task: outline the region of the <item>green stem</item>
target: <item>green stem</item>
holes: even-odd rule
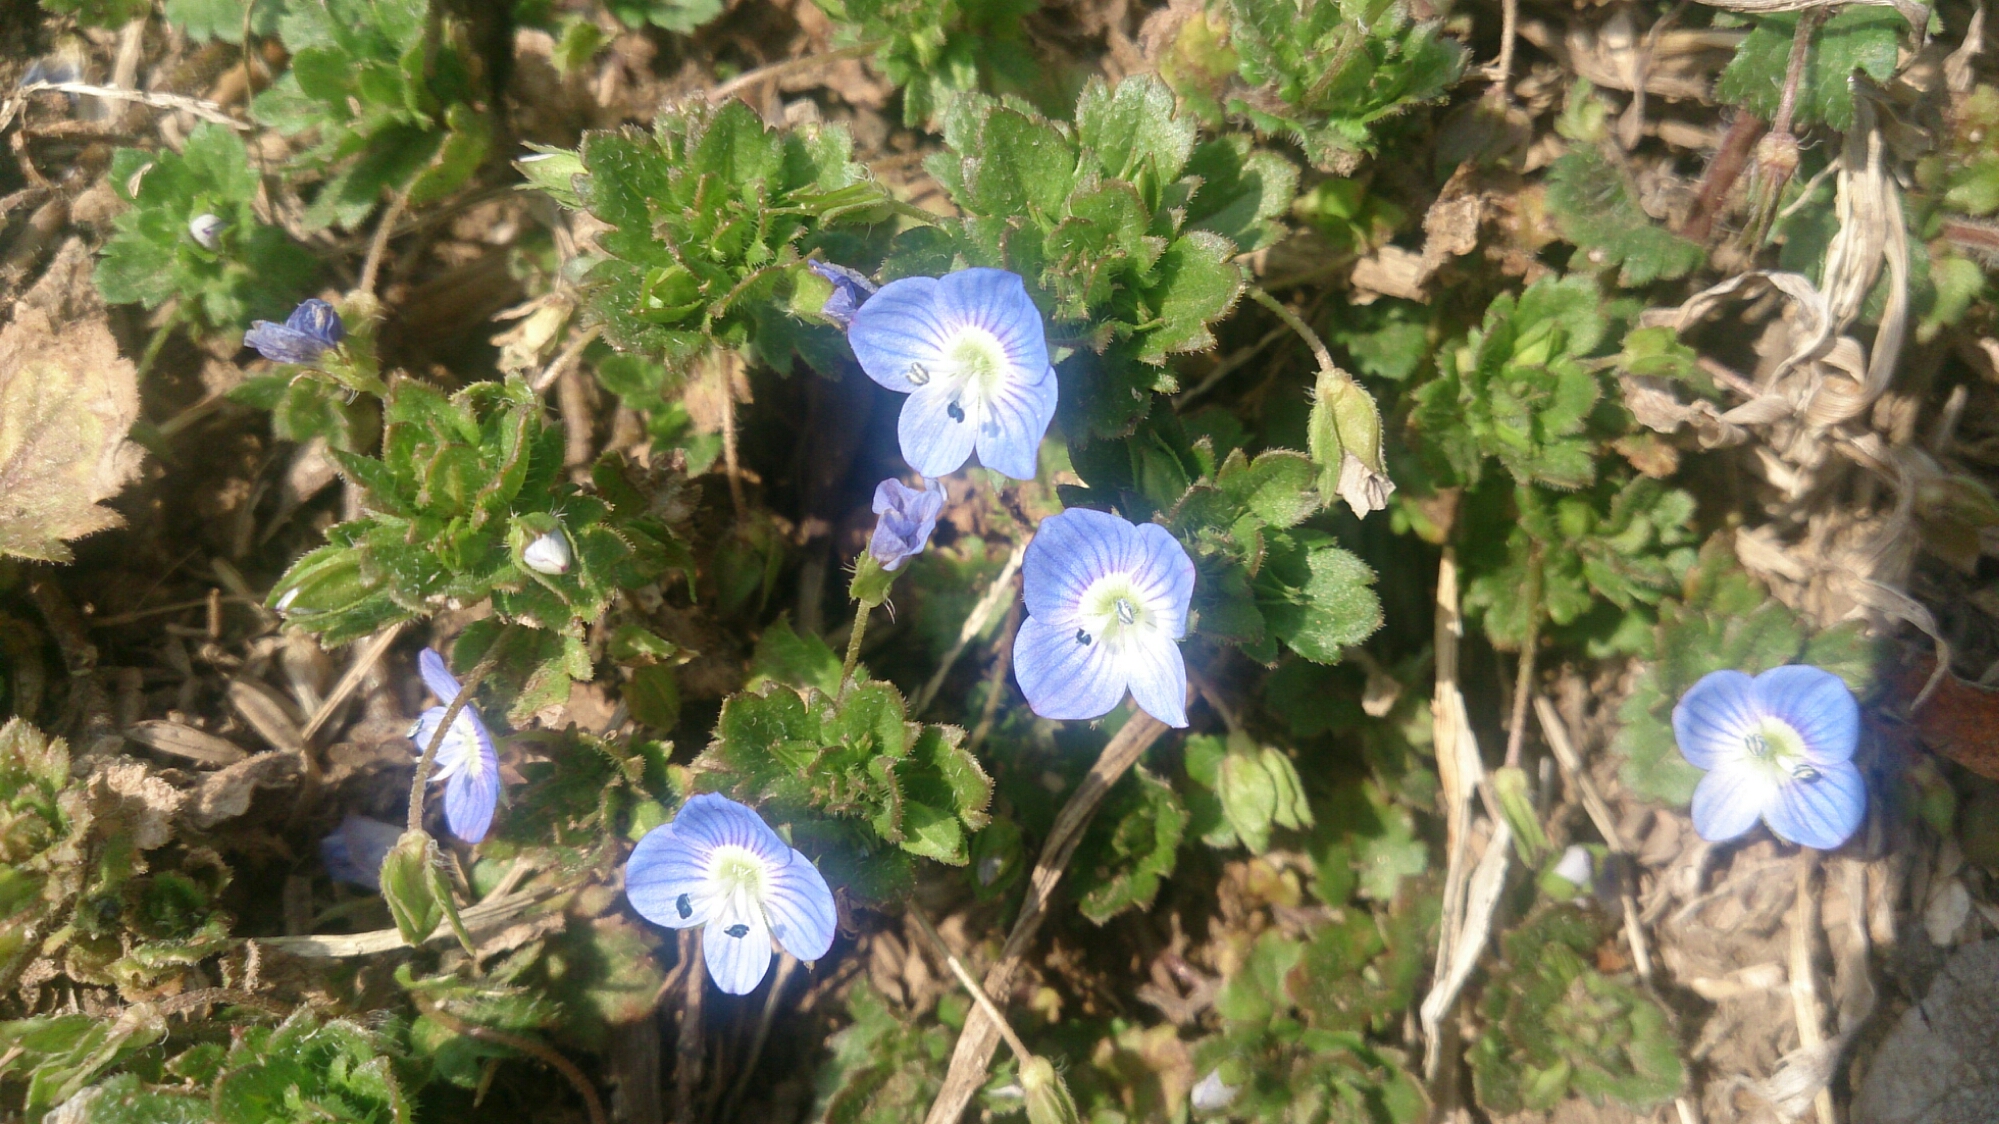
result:
[[[1290,309],[1260,286],[1250,285],[1246,291],[1253,300],[1267,308],[1303,339],[1312,352],[1322,372],[1342,378],[1347,377],[1334,362],[1329,350],[1315,331]]]
[[[874,606],[863,601],[858,607],[851,630],[843,664],[842,681],[843,685],[853,674],[857,665],[870,614]]]
[[[423,811],[426,786],[438,752],[447,732],[468,703],[479,685],[498,663],[504,645],[514,627],[509,623],[496,635],[485,656],[462,682],[456,697],[447,704],[443,717],[428,742],[418,763],[412,783],[406,829],[413,832],[422,830]]]
[[[1525,634],[1518,660],[1514,695],[1512,704],[1505,761],[1507,767],[1518,767],[1521,762],[1526,714],[1532,691],[1535,657],[1542,614],[1543,552],[1540,543],[1535,543],[1530,549],[1526,587],[1523,591],[1528,613]]]
[[[186,319],[184,305],[177,304],[150,337],[137,365],[135,378],[143,380],[171,335]]]

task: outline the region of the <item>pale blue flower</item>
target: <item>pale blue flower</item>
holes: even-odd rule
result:
[[[869,550],[878,564],[886,571],[897,571],[907,560],[925,549],[934,530],[945,499],[942,487],[911,488],[892,478],[883,480],[878,486],[873,497],[873,509],[880,517],[870,539]]]
[[[323,864],[331,878],[380,892],[380,870],[384,859],[405,832],[403,826],[349,813],[334,831],[322,839],[319,847]]]
[[[724,992],[740,995],[754,991],[769,969],[772,940],[801,961],[817,961],[830,949],[838,922],[832,891],[809,858],[788,845],[749,807],[714,793],[690,798],[673,821],[647,833],[633,850],[625,869],[626,895],[636,910],[650,921],[675,929],[703,926],[702,946],[709,975]]]
[[[468,844],[476,844],[484,838],[490,827],[499,794],[499,769],[494,740],[470,703],[459,712],[439,747],[430,782],[445,782],[445,814],[451,833]],[[461,687],[436,651],[426,647],[418,658],[423,680],[441,704],[424,711],[409,734],[419,758],[442,721],[447,708],[458,695]]]
[[[1034,713],[1053,719],[1093,719],[1111,711],[1129,690],[1138,707],[1170,726],[1185,727],[1186,669],[1177,642],[1184,637],[1196,569],[1183,547],[1165,528],[1154,524],[1135,525],[1115,515],[1073,508],[1042,522],[1023,560],[1023,594],[1028,615],[1017,631],[1013,655],[1016,678]]]
[[[262,320],[255,321],[244,337],[244,345],[256,350],[267,359],[280,363],[307,364],[317,362],[324,352],[338,346],[345,334],[344,324],[332,305],[316,298],[309,298],[298,306],[282,325]]]
[[[983,466],[1019,480],[1035,478],[1039,445],[1057,409],[1057,381],[1049,359],[1042,318],[1018,275],[1002,270],[972,267],[937,278],[912,277],[893,281],[868,298],[854,316],[847,335],[861,366],[872,379],[890,390],[910,394],[898,419],[902,456],[924,477],[942,477],[960,468],[976,450]]]
[[[1852,761],[1861,725],[1858,704],[1840,677],[1810,665],[1795,665],[1775,668],[1755,677],[1731,670],[1709,673],[1685,693],[1673,711],[1673,728],[1683,756],[1706,773],[1694,793],[1690,815],[1701,837],[1718,843],[1749,831],[1760,817],[1779,838],[1823,850],[1839,847],[1860,826],[1867,805],[1864,780]]]
[[[842,329],[848,328],[857,310],[878,288],[861,273],[848,267],[813,259],[807,263],[811,270],[832,283],[835,292],[823,303],[820,314]]]

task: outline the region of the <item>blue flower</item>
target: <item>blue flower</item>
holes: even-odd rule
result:
[[[835,290],[821,308],[820,313],[842,329],[848,328],[857,310],[878,288],[861,273],[851,268],[817,260],[807,262],[810,269],[832,283]]]
[[[404,833],[404,827],[350,813],[332,833],[323,838],[320,844],[320,855],[329,875],[337,881],[345,882],[379,892],[382,861]]]
[[[244,345],[255,349],[267,359],[280,363],[307,364],[317,362],[324,352],[339,345],[345,334],[344,326],[334,306],[316,298],[309,298],[297,307],[283,325],[261,320],[255,321],[244,337]]]
[[[1041,318],[1018,275],[997,269],[969,268],[936,278],[906,278],[891,282],[865,301],[849,326],[849,340],[862,367],[873,380],[891,390],[911,394],[898,419],[902,455],[922,477],[939,478],[960,468],[975,450],[984,466],[1019,480],[1035,478],[1039,445],[1054,415],[1058,392]]]
[[[454,835],[470,845],[480,842],[489,830],[499,793],[499,770],[494,740],[472,706],[468,704],[460,711],[440,745],[430,782],[445,782],[445,808],[447,824]],[[419,656],[419,667],[424,681],[441,704],[424,711],[409,734],[419,757],[442,721],[446,710],[461,689],[437,652],[427,647]]]
[[[1117,516],[1084,509],[1072,509],[1043,521],[1023,560],[1023,594],[1028,615],[1017,632],[1013,653],[1016,678],[1034,713],[1051,719],[1091,719],[1109,712],[1121,702],[1128,688],[1138,707],[1170,726],[1185,727],[1186,670],[1177,642],[1184,637],[1196,569],[1183,547],[1163,526],[1135,525]]]
[[[1726,841],[1747,832],[1761,818],[1779,838],[1823,850],[1839,847],[1860,826],[1866,807],[1865,781],[1851,760],[1858,740],[1860,716],[1854,697],[1839,677],[1813,666],[1795,665],[1773,669],[1753,678],[1737,670],[1718,671],[1705,676],[1682,697],[1673,712],[1673,727],[1681,753],[1693,766],[1707,771],[1693,795],[1691,814],[1698,833],[1708,841]]]
[[[945,499],[942,487],[911,488],[892,478],[879,483],[873,498],[873,509],[880,517],[870,539],[869,550],[878,564],[886,571],[896,571],[912,557],[925,549],[934,530]]]
[[[675,929],[702,926],[704,957],[709,974],[724,992],[741,996],[754,990],[769,969],[772,939],[800,961],[818,960],[830,949],[838,920],[831,890],[811,860],[783,841],[751,808],[719,795],[704,793],[688,800],[674,821],[650,831],[633,850],[625,869],[626,895],[636,910],[650,921]]]

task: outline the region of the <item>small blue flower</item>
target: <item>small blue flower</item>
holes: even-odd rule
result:
[[[255,321],[244,337],[244,345],[253,348],[266,358],[275,362],[297,364],[310,364],[318,361],[325,351],[338,346],[345,334],[344,324],[332,305],[316,298],[309,298],[298,306],[283,325],[261,320]]]
[[[830,950],[838,921],[833,896],[822,875],[806,856],[789,846],[749,807],[714,793],[689,798],[674,821],[648,832],[632,852],[625,869],[626,895],[636,910],[652,922],[675,929],[702,926],[704,959],[710,976],[724,992],[741,996],[755,989],[769,969],[772,939],[801,961],[816,961]]]
[[[430,782],[445,782],[445,808],[447,824],[454,835],[470,845],[480,842],[489,830],[499,794],[499,767],[493,738],[472,706],[468,704],[460,711],[440,745]],[[441,704],[424,711],[409,734],[419,758],[442,720],[447,709],[461,688],[435,649],[425,648],[418,658],[423,680]]]
[[[1867,803],[1863,777],[1851,761],[1858,739],[1860,718],[1857,702],[1839,677],[1808,664],[1775,668],[1753,678],[1734,670],[1711,672],[1686,692],[1673,711],[1673,727],[1681,753],[1692,765],[1706,771],[1693,796],[1691,814],[1698,833],[1708,841],[1726,841],[1749,831],[1760,817],[1779,838],[1823,850],[1839,847],[1861,824]]]
[[[334,831],[321,840],[320,849],[322,861],[329,875],[337,881],[345,882],[379,892],[381,863],[404,833],[404,827],[349,813]]]
[[[1055,413],[1059,388],[1049,358],[1042,319],[1018,275],[997,269],[970,268],[937,279],[917,277],[890,282],[867,300],[853,316],[848,338],[864,371],[881,386],[910,395],[898,419],[902,455],[922,477],[938,478],[959,469],[976,450],[983,466],[1017,479],[1035,478],[1039,445]]]
[[[813,259],[807,263],[812,270],[832,283],[835,290],[821,308],[820,313],[843,330],[849,327],[856,311],[878,288],[861,273],[851,268]]]
[[[942,487],[911,488],[892,478],[883,480],[878,486],[873,498],[873,509],[880,517],[870,539],[869,550],[882,569],[892,572],[899,569],[912,557],[925,549],[934,530],[945,499]]]
[[[1177,642],[1185,636],[1195,568],[1181,544],[1160,525],[1135,525],[1117,516],[1084,509],[1072,509],[1042,521],[1023,562],[1023,594],[1029,617],[1020,624],[1013,651],[1016,678],[1034,713],[1053,719],[1092,719],[1109,712],[1121,702],[1128,688],[1138,707],[1170,726],[1185,727],[1186,670]]]

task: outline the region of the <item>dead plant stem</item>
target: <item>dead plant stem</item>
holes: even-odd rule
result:
[[[780,963],[770,990],[767,995],[749,1050],[740,1068],[721,1119],[734,1120],[747,1091],[774,1022],[784,989],[797,970],[800,962],[788,953],[780,953]]]
[[[990,997],[943,940],[914,900],[907,903],[909,914],[953,974],[979,1007],[994,1024],[1017,1058],[1024,1063],[1032,1056],[1030,1052]]]
[[[1543,578],[1542,546],[1538,542],[1530,547],[1527,587],[1524,593],[1528,614],[1526,631],[1518,658],[1505,757],[1505,766],[1518,769],[1521,762],[1528,704],[1533,692],[1536,650],[1541,619],[1541,598]]]

